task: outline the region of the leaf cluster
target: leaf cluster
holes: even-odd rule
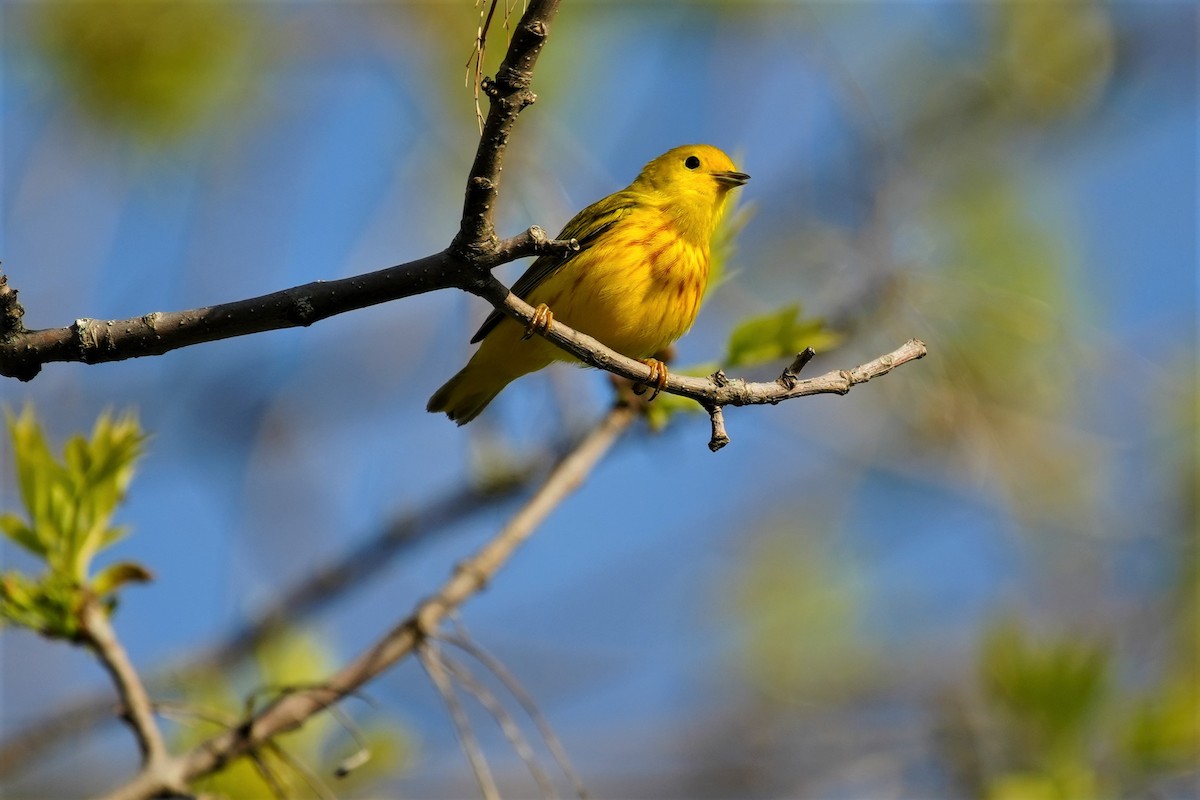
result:
[[[33,16],[32,34],[40,52],[86,119],[122,134],[135,134],[143,144],[167,143],[220,115],[227,117],[239,105],[258,70],[254,69],[256,31],[254,16],[237,4],[201,3],[175,3],[164,0],[111,0],[105,3],[46,3]]]
[[[1108,647],[1076,638],[1064,638],[1054,641],[1034,641],[1014,622],[1005,622],[995,626],[985,639],[982,649],[981,665],[984,685],[990,699],[1010,717],[1025,727],[1026,739],[1040,752],[1061,752],[1080,736],[1094,716],[1108,689],[1110,665]]]
[[[1189,763],[1200,737],[1200,724],[1195,720],[1196,690],[1193,681],[1168,673],[1160,686],[1132,698],[1124,697],[1115,676],[1117,666],[1111,646],[1084,636],[1033,637],[1019,622],[1009,619],[996,622],[986,635],[981,648],[979,666],[987,706],[1003,722],[996,741],[1003,751],[987,783],[987,795],[996,800],[1039,798],[1067,800],[1074,797],[1124,795],[1143,781]],[[1108,758],[1096,757],[1101,750]]]
[[[24,515],[8,511],[0,514],[0,532],[45,564],[45,572],[36,578],[11,569],[0,576],[0,619],[32,629],[52,638],[76,639],[80,632],[79,612],[89,599],[96,598],[112,608],[116,593],[125,583],[149,581],[150,573],[134,562],[116,562],[91,575],[92,563],[98,554],[124,537],[128,529],[113,524],[113,517],[134,475],[136,462],[142,453],[146,438],[132,413],[116,418],[106,412],[97,421],[89,439],[76,435],[67,442],[60,458],[50,451],[43,429],[32,409],[28,407],[18,415],[7,414],[7,427],[13,446],[15,472]]]

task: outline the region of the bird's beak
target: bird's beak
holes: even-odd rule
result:
[[[750,175],[741,172],[731,171],[711,173],[713,178],[720,184],[728,188],[732,188],[743,185],[750,179]]]

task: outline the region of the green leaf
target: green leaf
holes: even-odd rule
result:
[[[37,590],[35,585],[24,576],[16,572],[11,572],[0,578],[0,599],[3,603],[4,616],[8,617],[18,609],[26,610],[34,606],[34,596]]]
[[[125,584],[134,583],[146,583],[153,580],[153,574],[143,566],[134,562],[119,562],[110,565],[101,570],[91,581],[91,589],[98,596],[102,597],[112,593]]]
[[[31,407],[27,406],[18,417],[6,412],[9,434],[12,439],[17,481],[23,504],[35,522],[46,513],[48,491],[52,481],[47,479],[54,470],[54,462]]]
[[[36,556],[44,558],[46,554],[44,544],[37,536],[35,531],[27,525],[15,514],[10,512],[0,515],[0,530],[4,535]]]
[[[669,423],[672,417],[679,413],[691,413],[701,411],[701,407],[695,400],[667,393],[663,393],[646,407],[645,416],[647,423],[654,432],[662,431]]]
[[[738,325],[730,335],[724,362],[727,368],[751,366],[794,357],[796,353],[807,347],[820,351],[836,345],[839,338],[836,333],[827,329],[822,319],[802,319],[800,305],[793,304],[771,313],[749,319]]]

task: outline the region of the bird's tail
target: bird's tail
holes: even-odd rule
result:
[[[472,362],[462,369],[433,394],[427,405],[427,412],[444,412],[453,421],[460,425],[464,425],[477,417],[496,396],[513,378],[482,368]]]

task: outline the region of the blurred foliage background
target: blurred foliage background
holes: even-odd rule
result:
[[[747,377],[772,378],[787,361],[754,366],[743,334],[753,329],[784,350],[799,336],[822,351],[810,371],[854,366],[916,335],[930,344],[931,357],[852,394],[729,413],[732,446],[711,456],[703,415],[677,415],[632,435],[465,615],[472,629],[534,693],[597,797],[1193,797],[1200,774],[1196,341],[1197,9],[1189,4],[1011,1],[982,3],[564,2],[534,80],[539,102],[519,120],[503,175],[501,230],[560,226],[576,209],[628,182],[647,159],[686,140],[721,145],[750,173],[722,274],[694,331],[679,344],[681,366],[736,362]],[[442,249],[454,231],[477,134],[465,68],[480,17],[472,2],[242,3],[110,0],[3,5],[1,256],[34,327],[204,305],[397,263]],[[462,432],[423,412],[425,397],[460,364],[483,307],[445,292],[290,330],[110,366],[52,365],[30,385],[3,384],[5,405],[32,404],[56,441],[89,428],[105,408],[136,408],[151,441],[118,522],[135,530],[112,554],[148,566],[157,582],[126,590],[115,624],[139,666],[183,665],[298,580],[375,535],[391,516],[532,459],[599,414],[611,398],[604,376],[562,368],[514,386],[486,417]],[[251,664],[167,690],[182,704],[236,714],[253,687],[315,677],[385,630],[503,520],[516,501],[502,493],[480,514],[446,527],[329,602]],[[373,727],[375,759],[348,795],[462,796],[475,790],[437,696],[411,664],[375,684],[373,710],[347,709]],[[3,632],[0,728],[5,736],[107,683],[86,655],[14,630]],[[123,729],[79,730],[2,776],[6,797],[79,796],[130,773],[137,754]],[[349,747],[347,732],[324,724],[290,747],[324,776]],[[505,740],[482,714],[477,725],[503,784],[517,797],[534,789]],[[20,506],[6,439],[0,508]],[[500,60],[505,32],[493,26],[484,74]],[[179,717],[175,743],[195,741],[199,721]],[[210,789],[254,797],[234,773]],[[26,554],[6,544],[5,568],[29,568]]]

